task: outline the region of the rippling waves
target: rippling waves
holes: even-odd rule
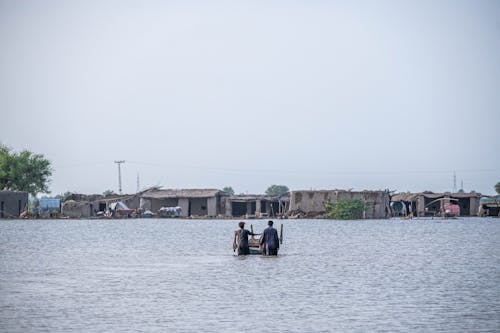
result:
[[[258,256],[236,257],[232,251],[232,232],[237,226],[237,221],[144,219],[138,220],[72,220],[0,221],[0,332],[251,332],[500,332],[500,219],[469,218],[456,220],[369,221],[290,220],[275,221],[284,224],[285,241],[277,258],[266,258]],[[258,232],[265,227],[265,221],[250,221]]]

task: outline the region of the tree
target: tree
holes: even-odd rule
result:
[[[73,193],[74,192],[67,191],[61,194],[56,195],[54,198],[59,199],[63,202],[67,200]]]
[[[500,182],[496,182],[498,183],[495,185],[495,191],[498,193],[496,194],[500,194]]]
[[[287,186],[283,185],[272,185],[264,192],[268,195],[273,196],[281,195],[286,193],[289,192],[289,188]]]
[[[113,190],[109,190],[109,189],[105,191],[104,190],[103,194],[106,198],[106,196],[116,195],[116,194]]]
[[[227,186],[223,188],[222,191],[227,194],[231,196],[235,194],[235,192],[232,187],[228,186]]]
[[[366,207],[363,201],[358,199],[341,199],[336,202],[332,203],[328,201],[325,205],[327,214],[330,218],[337,219],[346,220],[361,219]]]
[[[17,153],[6,147],[0,144],[0,189],[6,189],[16,191],[24,191],[34,196],[38,193],[49,193],[48,187],[52,173],[50,161],[44,158],[43,154],[36,154],[26,150]]]

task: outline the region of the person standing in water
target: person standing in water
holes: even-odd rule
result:
[[[238,224],[240,229],[235,231],[233,247],[233,253],[237,248],[238,250],[238,255],[247,255],[250,253],[249,248],[248,236],[251,235],[259,235],[261,234],[256,234],[245,229],[244,228],[245,222],[242,221]]]
[[[273,227],[273,221],[269,220],[271,221],[268,221],[268,227],[264,230],[263,235],[260,242],[262,247],[262,251],[264,255],[276,255],[278,254],[279,246],[279,239],[277,230]]]

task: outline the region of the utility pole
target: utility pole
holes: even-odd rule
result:
[[[139,171],[137,174],[137,185],[136,192],[137,194],[140,190],[140,184]]]
[[[453,177],[453,193],[456,193],[457,190],[456,185],[456,173],[454,170]]]
[[[124,160],[120,160],[118,161],[114,161],[118,166],[118,175],[119,189],[119,193],[121,196],[122,192],[122,188],[121,173],[121,164],[125,162]]]

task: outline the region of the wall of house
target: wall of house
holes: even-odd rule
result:
[[[470,200],[470,216],[478,216],[479,214],[480,202],[480,198],[478,197],[471,197]]]
[[[370,219],[386,218],[390,216],[390,198],[388,192],[382,191],[368,191],[364,192],[344,191],[292,191],[290,194],[289,212],[300,211],[307,213],[312,213],[321,214],[326,212],[325,204],[328,202],[336,202],[341,199],[359,199],[366,203],[367,209],[365,213],[365,218]]]
[[[364,217],[367,219],[377,219],[386,218],[390,217],[391,210],[390,209],[390,197],[388,192],[382,191],[370,191],[368,192],[359,192],[355,193],[355,198],[361,200],[365,202],[366,208]],[[341,192],[341,197],[343,196],[348,197],[350,192]]]
[[[220,215],[225,215],[226,213],[226,207],[227,199],[226,201],[227,196],[217,196],[217,214]]]
[[[425,198],[423,195],[419,195],[417,198],[416,204],[417,206],[416,208],[418,217],[422,217],[425,216]]]
[[[18,218],[21,213],[27,209],[28,201],[28,193],[26,192],[2,191],[0,191],[0,218]]]
[[[179,199],[175,198],[171,198],[159,199],[154,198],[149,200],[151,200],[151,206],[150,210],[154,212],[157,212],[160,208],[165,207],[175,207],[179,205]]]
[[[204,216],[208,215],[207,202],[207,198],[191,198],[190,200],[189,198],[190,206],[190,215],[193,216]]]
[[[140,198],[139,205],[141,209],[145,211],[146,210],[151,210],[151,208],[152,204],[151,199],[145,198]]]
[[[207,199],[207,215],[210,216],[217,216],[217,201],[218,203],[217,197],[211,197]]]
[[[93,215],[93,208],[90,202],[83,202],[67,201],[62,204],[61,211],[63,215],[72,218],[87,218]],[[95,209],[99,209],[96,206]]]
[[[328,192],[324,191],[290,191],[290,211],[302,211],[308,213],[321,213],[325,212],[325,204],[330,198]],[[336,195],[333,192],[332,197]]]
[[[124,200],[120,200],[130,209],[138,209],[140,206],[140,198],[137,196],[133,196],[129,198]]]
[[[224,208],[225,206],[225,210],[224,212],[225,216],[230,217],[231,217],[233,213],[232,210],[232,202],[229,197],[227,197],[223,200],[225,201]]]
[[[189,204],[190,206],[189,199],[187,198],[179,198],[178,201],[178,206],[181,207],[182,211],[180,216],[185,217],[189,216]]]

